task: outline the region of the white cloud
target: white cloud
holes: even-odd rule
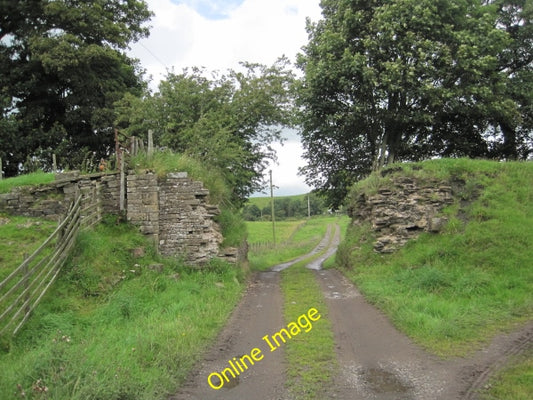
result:
[[[277,151],[278,159],[278,164],[270,166],[273,172],[273,183],[276,187],[274,194],[280,196],[300,194],[309,192],[311,188],[303,182],[303,178],[298,176],[298,168],[305,166],[305,161],[302,157],[303,149],[301,143],[296,140],[290,140],[281,145],[276,143],[272,147]]]
[[[142,65],[153,78],[151,87],[155,89],[159,81],[165,77],[167,70],[174,69],[179,73],[183,68],[195,66],[224,71],[231,68],[236,69],[241,61],[255,62],[270,65],[283,54],[294,62],[297,54],[308,40],[305,24],[307,16],[314,22],[320,18],[319,0],[232,0],[221,7],[223,0],[158,0],[147,0],[148,5],[155,15],[151,22],[151,36],[132,46],[130,55],[140,59]],[[290,140],[282,147],[276,147],[280,164],[272,167],[276,185],[281,189],[277,190],[278,195],[303,193],[310,190],[297,175],[297,168],[304,165],[300,141]]]
[[[305,28],[306,16],[316,21],[320,16],[319,0],[245,0],[236,8],[230,7],[227,18],[214,20],[202,16],[190,4],[176,4],[169,0],[148,0],[148,5],[155,14],[151,22],[152,27],[150,37],[132,46],[132,55],[140,59],[148,72],[158,82],[165,74],[165,68],[175,68],[179,73],[184,67],[203,66],[210,70],[224,70],[230,68],[237,68],[240,61],[246,61],[272,64],[278,57],[285,55],[294,60],[296,55],[307,42],[307,34]]]
[[[185,4],[189,6],[195,10],[201,15],[206,18],[215,20],[220,19],[227,18],[230,12],[241,4],[245,0],[171,0],[177,4]]]

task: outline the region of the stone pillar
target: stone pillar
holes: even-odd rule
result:
[[[156,175],[152,173],[148,173],[136,175],[132,171],[127,178],[127,217],[128,221],[139,226],[142,233],[151,237],[156,245],[159,246],[159,193],[158,180]]]

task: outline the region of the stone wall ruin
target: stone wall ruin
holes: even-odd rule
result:
[[[130,170],[125,180],[125,211],[128,221],[138,226],[142,233],[152,238],[161,254],[182,257],[190,264],[201,265],[215,256],[234,263],[244,258],[242,252],[234,248],[220,249],[223,238],[215,218],[220,212],[218,206],[209,204],[209,192],[202,183],[191,179],[185,172],[169,174],[161,178],[149,171],[138,174]],[[49,184],[33,187],[29,186],[16,188],[9,193],[0,194],[0,213],[58,220],[65,214],[77,193],[90,193],[92,196],[83,196],[89,201],[98,201],[103,213],[120,215],[120,173],[82,175],[74,173],[56,175],[56,181]]]
[[[370,223],[375,234],[374,251],[381,253],[391,253],[402,247],[410,240],[415,238],[422,232],[438,232],[445,226],[447,219],[438,215],[444,207],[454,202],[451,185],[447,182],[431,181],[421,181],[406,177],[394,177],[388,187],[378,189],[376,194],[371,195],[359,194],[354,203],[350,208],[349,212],[354,224]]]

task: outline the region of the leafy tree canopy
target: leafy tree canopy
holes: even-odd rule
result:
[[[286,59],[281,59],[271,66],[243,63],[241,71],[231,70],[224,74],[216,73],[209,74],[204,70],[195,68],[178,74],[170,73],[159,85],[159,90],[154,94],[146,93],[142,98],[127,94],[117,104],[116,124],[124,135],[145,138],[149,129],[153,130],[155,142],[159,145],[193,157],[220,171],[234,191],[233,200],[240,203],[261,187],[263,176],[268,160],[276,158],[270,144],[281,140],[279,127],[293,125],[291,88],[294,78]]]
[[[4,166],[10,176],[18,173],[20,164],[29,156],[50,160],[52,151],[56,153],[64,166],[68,162],[72,166],[83,152],[89,151],[105,154],[112,142],[113,103],[129,92],[139,94],[143,86],[137,63],[125,55],[125,51],[130,43],[148,35],[148,30],[144,25],[152,15],[143,0],[95,0],[90,2],[82,0],[1,0],[0,8],[0,155],[8,164]]]
[[[493,157],[506,159],[527,158],[532,152],[532,49],[533,37],[531,29],[532,5],[528,0],[497,0],[481,2],[477,0],[322,0],[323,19],[314,24],[308,23],[309,42],[298,62],[305,75],[298,91],[303,143],[308,164],[303,170],[307,183],[328,194],[328,202],[335,207],[341,204],[350,185],[370,172],[394,161],[417,160],[437,156]]]

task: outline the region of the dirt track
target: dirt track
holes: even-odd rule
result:
[[[328,257],[322,256],[306,267],[315,270],[316,278],[321,287],[329,310],[328,315],[332,323],[341,373],[336,377],[332,386],[326,389],[325,399],[356,400],[414,400],[439,399],[443,400],[476,399],[476,394],[493,372],[502,367],[509,356],[531,347],[533,343],[533,321],[519,328],[512,334],[498,336],[491,343],[468,359],[462,358],[444,361],[428,354],[395,329],[387,318],[378,310],[366,302],[355,286],[336,270],[320,270],[320,265]],[[263,358],[218,390],[214,390],[208,385],[207,378],[213,372],[219,372],[230,366],[227,361],[249,353],[253,348],[265,346],[260,338],[283,327],[283,300],[279,285],[279,271],[292,266],[293,262],[274,267],[271,272],[256,273],[250,282],[245,295],[202,363],[198,365],[184,387],[170,399],[189,400],[291,400],[284,386],[284,361],[283,346],[271,353],[265,353]],[[334,233],[330,228],[324,239],[311,254],[316,254],[329,247],[327,253],[332,254],[338,245],[340,234],[337,226]],[[211,384],[218,385],[215,378]]]

